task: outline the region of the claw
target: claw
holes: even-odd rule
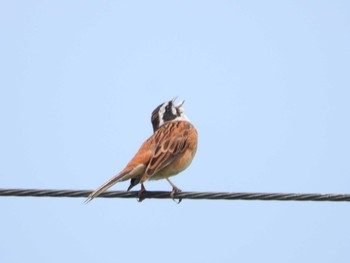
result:
[[[139,192],[138,193],[138,202],[142,202],[146,197],[145,198],[144,194],[146,191],[145,187],[144,186],[142,182],[141,187],[141,188]]]
[[[180,193],[181,191],[181,189],[180,189],[175,186],[174,185],[172,192],[171,191],[170,196],[173,200],[175,202],[178,204],[180,204],[182,200],[182,198],[179,198],[177,202],[174,197],[174,196],[176,193]]]

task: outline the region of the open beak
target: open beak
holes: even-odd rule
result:
[[[183,103],[184,105],[185,100],[184,100],[180,102],[174,107],[178,108],[182,107]],[[175,106],[175,103],[178,97],[177,96],[172,99],[172,102]]]

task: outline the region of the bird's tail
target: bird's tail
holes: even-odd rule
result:
[[[129,173],[127,172],[123,172],[125,173],[121,173],[115,176],[106,182],[94,191],[89,195],[85,202],[86,203],[90,202],[91,200],[99,195],[111,187],[115,184],[121,181],[123,181],[129,179],[125,177],[127,177]]]

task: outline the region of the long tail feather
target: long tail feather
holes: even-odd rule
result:
[[[90,202],[91,200],[99,195],[103,192],[105,191],[118,182],[128,180],[139,176],[143,174],[146,168],[145,164],[140,164],[135,167],[130,169],[128,166],[119,174],[115,176],[102,185],[94,191],[89,195],[85,202],[86,203]],[[129,186],[128,191],[134,186],[138,184],[140,180],[140,178],[131,181],[131,185]]]
[[[94,198],[101,194],[101,193],[105,191],[111,187],[115,184],[126,179],[124,178],[129,174],[127,173],[123,173],[115,176],[106,182],[90,194],[84,203],[88,203],[89,202]]]

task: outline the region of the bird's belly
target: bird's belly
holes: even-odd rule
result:
[[[176,175],[186,169],[191,163],[193,159],[195,154],[195,150],[191,149],[188,149],[184,154],[168,166],[167,166],[151,177],[150,180],[157,180],[167,178]]]

